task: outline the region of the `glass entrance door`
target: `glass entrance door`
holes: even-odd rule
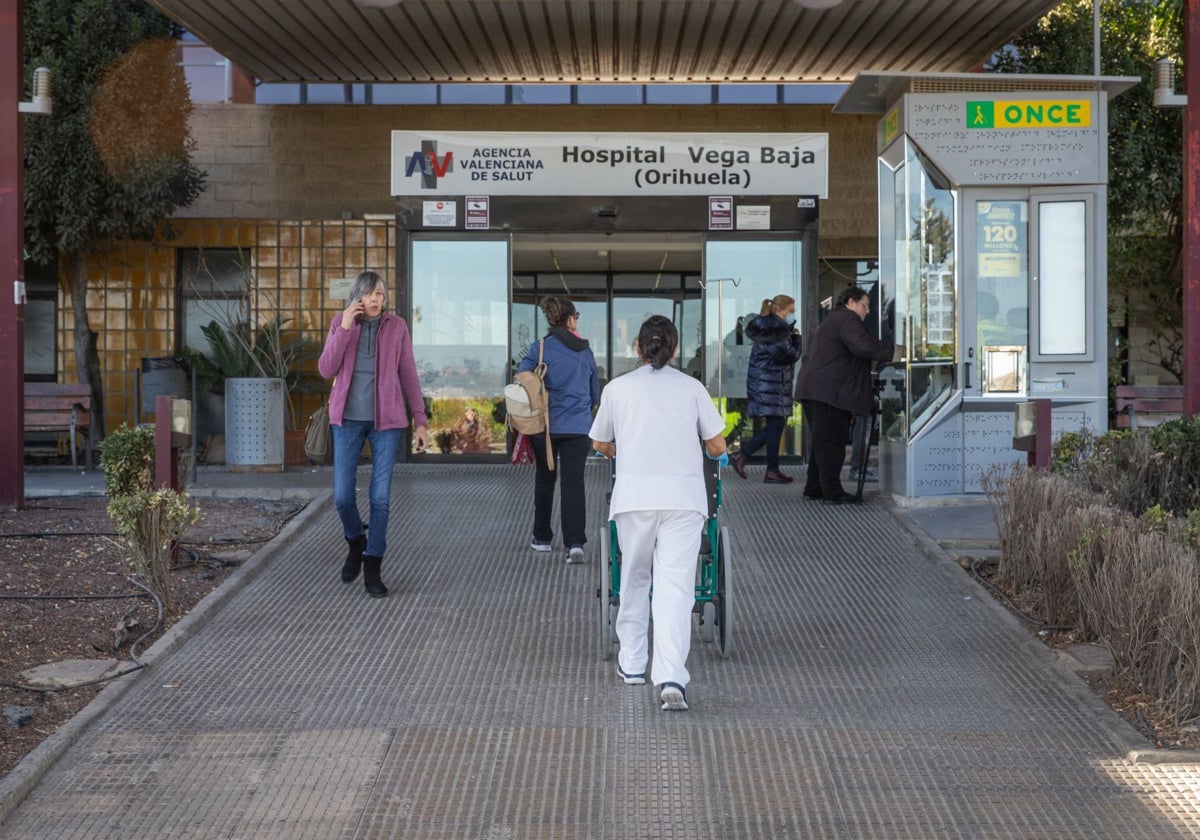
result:
[[[414,238],[412,242],[411,279],[412,310],[410,328],[429,420],[433,456],[500,456],[506,449],[505,427],[494,412],[509,376],[508,354],[510,247],[507,239],[474,237],[468,238]]]
[[[544,296],[559,294],[569,297],[580,314],[578,330],[589,343],[597,362],[602,387],[610,379],[628,372],[639,364],[633,345],[642,323],[653,314],[671,318],[680,334],[680,350],[674,364],[698,378],[702,372],[701,349],[702,345],[701,292],[698,275],[687,273],[664,274],[635,272],[574,274],[555,272],[544,274],[515,275],[513,285],[512,365],[514,369],[530,345],[546,334],[547,327],[538,303]]]
[[[707,354],[705,381],[710,393],[719,400],[727,421],[727,436],[750,438],[755,430],[755,422],[746,416],[747,405],[746,376],[753,344],[743,333],[747,323],[760,314],[763,302],[781,294],[795,299],[797,323],[805,324],[802,289],[803,263],[803,242],[799,240],[710,239],[705,246],[704,283],[704,308]],[[800,409],[796,404],[784,435],[781,452],[787,454],[803,452],[800,437]]]
[[[680,335],[680,348],[673,364],[699,379],[701,374],[700,354],[701,342],[701,292],[697,276],[678,275],[665,278],[634,274],[620,274],[612,277],[612,299],[609,326],[611,353],[611,377],[619,376],[636,368],[640,362],[634,344],[641,326],[650,316],[659,315],[671,319]]]

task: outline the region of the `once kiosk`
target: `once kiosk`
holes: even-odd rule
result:
[[[1107,427],[1106,132],[1108,100],[1140,82],[1139,78],[957,74],[866,74],[859,75],[835,107],[838,113],[878,113],[880,330],[909,349],[904,365],[883,370],[879,461],[882,490],[917,497],[981,493],[981,477],[992,466],[1024,460],[1012,447],[1014,405],[1032,398],[1051,400],[1053,432]]]

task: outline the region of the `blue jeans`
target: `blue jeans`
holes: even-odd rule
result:
[[[779,451],[782,434],[786,424],[786,418],[782,416],[768,416],[763,418],[764,424],[749,442],[742,444],[740,451],[748,457],[764,445],[766,445],[766,466],[768,471],[778,471],[779,465]]]
[[[364,527],[357,503],[356,490],[357,467],[365,441],[371,442],[372,464],[369,492],[370,511],[366,555],[382,557],[386,549],[387,530],[390,511],[390,493],[393,471],[401,438],[401,429],[377,431],[373,422],[346,420],[342,425],[331,426],[334,451],[334,476],[333,495],[335,507],[342,523],[345,538],[350,541],[361,535]]]

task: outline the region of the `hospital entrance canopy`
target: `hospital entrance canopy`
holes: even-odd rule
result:
[[[1015,35],[1060,3],[1055,0],[684,0],[149,0],[200,39],[266,82],[565,83],[749,83],[849,82],[866,69],[918,73],[971,71]]]

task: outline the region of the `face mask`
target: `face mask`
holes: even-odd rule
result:
[[[786,323],[790,326],[794,326],[796,322],[796,318],[794,313],[790,313],[785,319]]]

